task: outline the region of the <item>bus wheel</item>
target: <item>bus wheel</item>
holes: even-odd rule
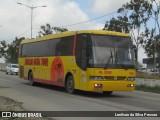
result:
[[[31,72],[29,72],[29,85],[34,86],[35,85],[34,80],[33,73]]]
[[[65,88],[66,86],[66,91],[71,94],[73,94],[75,92],[74,87],[74,80],[72,76],[70,75],[67,79],[66,84]]]
[[[110,95],[114,92],[112,91],[103,91],[103,94],[106,95]]]

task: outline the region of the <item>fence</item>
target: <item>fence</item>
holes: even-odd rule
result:
[[[0,63],[0,70],[5,70],[6,68],[6,63]]]

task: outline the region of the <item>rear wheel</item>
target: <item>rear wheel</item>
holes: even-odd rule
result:
[[[34,86],[35,84],[33,74],[32,72],[29,72],[29,85]]]
[[[72,76],[70,75],[67,79],[66,84],[65,88],[66,86],[66,91],[71,94],[73,94],[75,92],[74,87],[74,80]]]
[[[110,95],[114,92],[112,91],[103,91],[103,94],[106,95]]]

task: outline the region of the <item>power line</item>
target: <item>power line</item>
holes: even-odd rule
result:
[[[118,12],[115,12],[117,11],[113,12],[108,14],[106,14],[102,16],[97,17],[84,21],[75,23],[62,26],[60,26],[61,28],[73,26],[81,24],[95,20],[105,17],[111,15]],[[30,29],[27,30],[21,34],[16,37],[19,37],[30,31]],[[32,28],[35,29],[41,29],[39,28]],[[11,40],[13,39],[8,39]]]
[[[30,27],[29,29],[22,33],[23,34],[18,35],[18,37],[21,36],[30,31]]]
[[[111,15],[118,12],[115,12],[117,11],[111,13],[107,14],[106,14],[102,16],[97,17],[84,21],[75,23],[62,26],[60,26],[61,28],[68,27],[81,24],[92,21],[98,19]],[[36,29],[41,29],[39,28],[33,28]]]
[[[7,41],[15,39],[16,38],[15,37],[19,37],[18,38],[25,34],[26,33],[30,31],[30,27],[29,29],[22,33],[18,35],[13,38],[7,39],[6,38]]]
[[[91,19],[84,21],[72,24],[61,26],[63,28],[64,27],[68,27],[81,24],[92,21],[98,19],[111,15],[117,12],[113,12],[102,16],[101,16]]]

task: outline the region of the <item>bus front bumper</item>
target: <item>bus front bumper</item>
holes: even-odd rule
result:
[[[96,91],[94,92],[98,91],[96,92],[100,91],[98,92],[109,91],[133,91],[135,88],[135,81],[89,81],[88,84],[88,90],[86,91]]]

